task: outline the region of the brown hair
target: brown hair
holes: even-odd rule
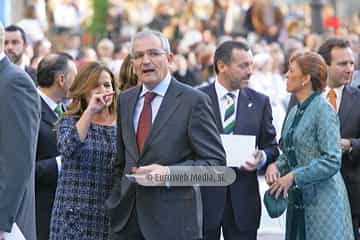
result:
[[[97,87],[100,75],[104,71],[108,73],[111,77],[111,82],[113,89],[115,92],[113,99],[113,101],[109,107],[109,112],[112,114],[116,112],[116,100],[119,93],[116,81],[112,72],[104,65],[100,63],[96,62],[90,62],[81,66],[77,75],[74,81],[69,90],[69,97],[72,101],[69,106],[66,115],[80,117],[87,108],[86,95],[92,90]]]
[[[120,90],[125,90],[134,86],[137,86],[138,82],[138,78],[134,71],[134,69],[132,63],[130,54],[126,56],[121,66],[119,76],[119,80],[121,83]]]
[[[350,43],[347,39],[336,37],[332,37],[328,39],[319,47],[318,52],[324,59],[327,64],[327,65],[331,65],[332,60],[331,57],[331,52],[333,48],[349,48],[351,47]]]
[[[290,58],[289,63],[296,62],[299,66],[303,74],[307,75],[308,74],[310,75],[311,79],[312,87],[314,91],[323,91],[326,86],[327,76],[327,66],[323,58],[318,54],[314,52],[306,51],[304,52],[295,52]]]

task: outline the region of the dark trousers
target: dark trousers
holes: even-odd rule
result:
[[[145,239],[142,233],[138,224],[137,218],[136,207],[134,207],[131,214],[127,224],[126,225],[120,232],[115,232],[117,233],[111,232],[110,235],[110,240],[145,240]]]
[[[228,188],[227,192],[227,196],[226,203],[223,216],[220,225],[216,229],[212,230],[205,230],[204,235],[204,240],[219,240],[220,238],[220,232],[221,226],[223,232],[224,240],[256,240],[257,238],[257,229],[248,231],[243,231],[239,230],[236,224],[232,206],[231,195],[230,189]]]
[[[360,215],[353,215],[352,218],[354,232],[355,240],[360,240],[360,235],[359,231],[360,225]]]

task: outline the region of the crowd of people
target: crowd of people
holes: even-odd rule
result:
[[[34,14],[34,6],[29,6],[28,17],[34,19],[3,27],[0,23],[0,122],[0,240],[17,224],[26,239],[124,239],[145,240],[192,239],[219,240],[221,232],[225,240],[240,239],[256,240],[261,214],[258,175],[263,173],[272,193],[287,199],[286,240],[322,239],[360,239],[360,163],[360,112],[356,107],[360,100],[360,41],[358,29],[349,27],[345,30],[339,25],[323,35],[290,30],[282,10],[268,1],[255,1],[245,11],[238,1],[215,1],[212,11],[185,16],[174,10],[181,7],[158,4],[151,19],[146,14],[138,24],[131,15],[142,11],[119,11],[119,6],[112,4],[108,13],[121,12],[120,28],[112,28],[108,38],[101,39],[94,48],[81,46],[81,21],[66,21],[55,27],[56,34],[66,39],[59,48],[46,38],[48,25],[44,24]],[[256,136],[256,148],[249,160],[235,168],[236,178],[230,186],[200,187],[196,185],[177,187],[162,181],[160,186],[146,186],[146,181],[173,174],[186,174],[189,166],[226,166],[226,157],[220,134]],[[81,17],[71,1],[63,1],[63,12]],[[135,1],[144,12],[150,9]],[[242,15],[237,17],[234,10],[240,8]],[[35,19],[40,25],[33,27]]]

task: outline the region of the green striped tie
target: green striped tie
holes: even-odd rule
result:
[[[54,111],[57,115],[60,119],[61,118],[63,114],[63,109],[61,103],[59,103],[54,110]]]
[[[226,108],[224,117],[224,121],[223,126],[224,134],[232,134],[235,124],[235,102],[234,104],[235,95],[231,93],[227,93],[225,96],[226,102]]]

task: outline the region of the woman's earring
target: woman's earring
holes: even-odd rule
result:
[[[302,87],[306,86],[305,85],[305,82],[302,82]]]

